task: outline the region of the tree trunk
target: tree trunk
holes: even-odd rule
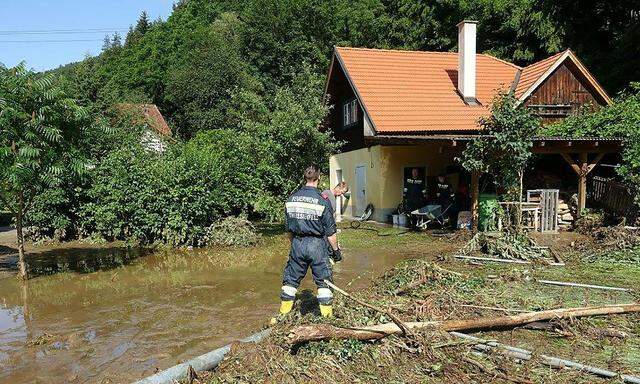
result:
[[[25,205],[24,204],[24,196],[21,192],[18,195],[18,209],[16,213],[16,229],[18,245],[19,260],[18,263],[19,270],[18,277],[24,280],[28,279],[27,273],[27,269],[25,259],[24,239],[23,230],[23,217]]]
[[[472,224],[472,232],[477,232],[478,230],[479,214],[478,210],[479,206],[479,180],[480,176],[479,172],[471,172],[471,202]]]
[[[568,308],[526,313],[511,316],[483,317],[472,319],[419,322],[405,322],[404,325],[409,329],[435,329],[443,331],[471,331],[504,328],[509,328],[534,322],[556,319],[640,312],[640,304],[626,304],[596,307]],[[344,328],[326,324],[299,326],[292,329],[288,336],[290,343],[295,344],[304,342],[331,339],[347,339],[370,340],[380,339],[392,334],[397,334],[403,331],[394,323],[386,323],[369,327],[354,327]]]
[[[525,168],[521,169],[519,173],[519,177],[518,206],[516,222],[517,225],[516,230],[519,234],[522,230],[522,206],[523,184],[523,175],[524,169]]]

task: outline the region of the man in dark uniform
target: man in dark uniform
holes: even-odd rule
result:
[[[448,216],[449,220],[449,224],[452,229],[455,229],[457,224],[458,209],[454,202],[455,195],[451,186],[447,180],[445,174],[441,174],[437,176],[436,187],[436,200],[437,204],[441,206],[442,211]]]
[[[405,201],[405,210],[408,215],[413,211],[424,206],[426,198],[426,184],[424,178],[420,177],[420,172],[418,168],[413,168],[412,171],[411,177],[406,179],[403,194]],[[410,227],[415,227],[415,219],[412,214],[410,217]]]
[[[328,317],[332,315],[332,291],[323,280],[332,280],[332,272],[329,258],[339,262],[342,258],[337,241],[336,226],[333,214],[333,210],[328,199],[322,196],[317,188],[319,180],[319,167],[312,165],[305,169],[304,176],[306,184],[290,196],[286,203],[286,228],[289,233],[291,241],[291,248],[288,261],[284,270],[280,314],[285,314],[291,311],[299,284],[306,274],[309,267],[312,271],[314,281],[318,288],[318,299],[322,316]],[[327,249],[327,241],[331,247]]]
[[[443,209],[450,204],[453,197],[453,190],[451,186],[447,180],[445,174],[440,174],[437,178],[437,183],[436,188],[437,186],[436,196],[438,203],[443,206]]]

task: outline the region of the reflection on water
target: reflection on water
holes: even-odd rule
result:
[[[165,251],[138,258],[140,251],[128,249],[52,251],[29,261],[30,268],[42,276],[29,280],[28,285],[22,285],[12,276],[0,279],[0,382],[15,383],[39,382],[54,383],[87,383],[128,382],[208,351],[258,330],[277,309],[282,267],[287,256],[287,240],[281,235],[258,247],[249,249],[225,250]],[[389,250],[380,249],[372,251],[346,250],[344,262],[336,269],[336,282],[345,283],[365,273],[375,274],[398,261],[401,256],[390,254]],[[308,276],[302,287],[312,287],[312,281]]]
[[[53,250],[39,253],[32,255],[28,258],[27,266],[30,277],[66,272],[91,273],[100,270],[106,270],[127,265],[142,255],[143,250],[138,248],[123,248],[108,249],[92,248],[84,249],[80,248],[68,249],[63,251],[57,250]],[[0,260],[0,270],[16,270],[17,256],[13,256],[4,260]]]

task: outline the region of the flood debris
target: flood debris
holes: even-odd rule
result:
[[[600,281],[605,285],[615,286],[620,277],[607,274],[569,254],[572,269],[536,269],[514,265],[483,264],[477,268],[467,269],[461,263],[450,263],[451,258],[434,256],[434,261],[419,259],[405,261],[385,273],[368,288],[351,294],[337,287],[334,300],[335,318],[323,319],[295,311],[272,329],[271,336],[259,345],[244,345],[227,356],[207,384],[229,383],[276,382],[291,383],[312,381],[321,383],[350,382],[376,383],[395,382],[419,383],[464,382],[553,382],[558,384],[581,382],[595,383],[637,375],[633,354],[640,339],[635,331],[640,312],[640,305],[634,292],[620,291],[613,296],[609,290],[560,290],[545,284],[531,284],[536,278],[570,276],[578,270],[582,279],[589,279],[589,273],[599,276],[588,281]],[[449,332],[482,332],[475,337],[496,340],[504,345],[525,347],[521,360],[505,355],[502,348],[491,347],[480,354],[477,345],[486,343],[458,338]],[[598,376],[584,376],[592,370],[606,374]],[[574,369],[548,370],[555,361],[555,366]],[[612,300],[629,303],[611,305]],[[636,284],[637,278],[632,277],[628,284]],[[400,326],[389,315],[399,318]],[[402,325],[412,332],[403,333]],[[515,259],[535,263],[539,261]]]
[[[31,340],[27,341],[27,345],[31,347],[40,346],[48,344],[52,342],[56,339],[55,336],[52,335],[48,333],[44,332],[44,333]]]
[[[531,351],[481,339],[467,334],[456,332],[451,332],[451,334],[457,337],[472,341],[476,343],[473,348],[483,352],[489,352],[493,350],[497,350],[506,355],[521,360],[531,360],[534,358],[538,358],[542,364],[548,365],[555,368],[570,368],[579,371],[611,379],[618,378],[627,383],[635,383],[640,384],[640,377],[623,374],[583,364],[573,361],[550,356],[543,354],[535,356]]]
[[[386,315],[393,320],[393,322],[401,331],[404,336],[413,334],[401,319],[400,319],[389,310],[385,310],[368,303],[367,303],[352,296],[348,293],[335,285],[330,281],[325,279],[324,282],[331,288],[335,291],[340,293],[346,297],[354,301],[359,304],[374,310],[378,312]]]
[[[531,237],[524,233],[496,232],[478,232],[456,253],[455,257],[461,259],[484,261],[504,262],[518,264],[530,264],[533,262],[541,262],[547,264],[561,264],[561,260],[557,259],[548,247],[539,246]]]

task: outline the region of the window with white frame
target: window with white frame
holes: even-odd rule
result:
[[[354,124],[358,121],[358,104],[356,98],[343,104],[343,127],[348,127]]]

